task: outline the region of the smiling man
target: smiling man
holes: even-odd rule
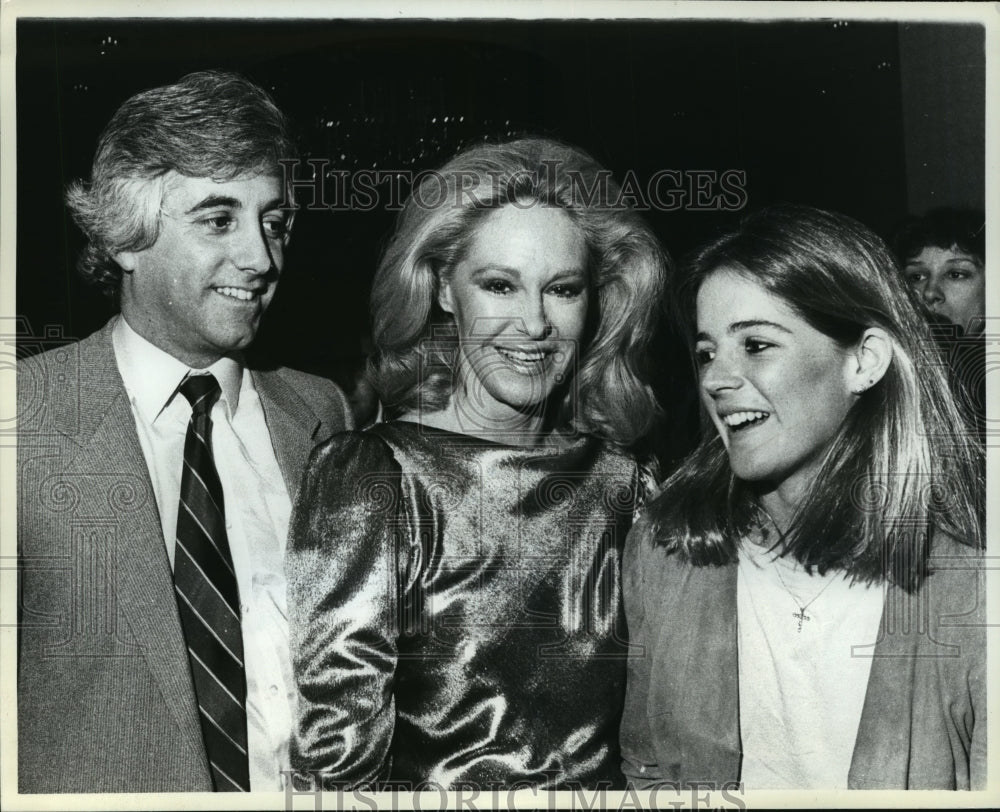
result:
[[[352,423],[346,400],[333,383],[289,369],[252,369],[241,353],[252,342],[282,272],[290,225],[280,160],[296,157],[285,118],[263,90],[233,73],[202,72],[139,94],[122,104],[101,136],[90,180],[71,185],[67,202],[89,242],[80,262],[81,273],[118,301],[121,313],[85,341],[23,360],[18,367],[19,540],[22,574],[19,608],[19,785],[22,792],[256,791],[281,789],[295,704],[289,652],[283,559],[291,502],[311,448]]]

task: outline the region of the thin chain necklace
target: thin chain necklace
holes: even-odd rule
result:
[[[787,584],[781,573],[781,567],[779,561],[773,561],[774,571],[783,587],[799,611],[791,613],[793,618],[797,619],[797,633],[801,633],[804,621],[808,621],[813,618],[806,613],[806,609],[814,603],[829,587],[833,583],[833,579],[829,580],[808,602],[802,604]],[[761,505],[757,504],[756,508],[758,512],[758,527],[765,542],[769,539],[769,530],[760,522],[760,514],[765,515],[777,532],[783,548],[784,536],[773,519]]]

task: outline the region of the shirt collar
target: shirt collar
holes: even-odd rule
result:
[[[180,384],[189,373],[200,374],[209,372],[214,375],[222,390],[221,396],[230,418],[237,410],[243,374],[243,365],[239,360],[224,356],[205,369],[193,369],[139,335],[127,322],[124,317],[119,316],[112,332],[112,340],[119,369],[126,389],[136,408],[147,422],[153,423],[171,401]]]

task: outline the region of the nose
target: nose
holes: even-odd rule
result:
[[[277,267],[277,261],[265,236],[262,227],[241,229],[234,237],[233,254],[234,261],[239,268],[247,273],[266,274],[273,267]]]
[[[712,398],[716,398],[729,391],[738,389],[742,384],[743,378],[737,366],[719,354],[708,364],[703,367],[700,377],[700,383],[704,393]]]
[[[521,331],[533,340],[540,340],[548,337],[552,333],[553,329],[548,317],[543,296],[530,298],[521,314]]]
[[[944,293],[939,284],[937,279],[932,276],[927,282],[921,291],[921,295],[925,304],[930,305],[938,304],[944,302],[945,298]]]

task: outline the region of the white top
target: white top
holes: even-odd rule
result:
[[[883,586],[852,585],[842,572],[809,575],[797,564],[746,541],[740,549],[737,588],[740,732],[743,752],[741,779],[748,789],[845,789],[864,702],[871,665],[872,646],[876,640],[884,601]]]
[[[288,750],[295,707],[286,605],[286,585],[283,563],[291,506],[289,496],[274,452],[261,404],[249,372],[233,359],[223,358],[206,369],[220,382],[222,393],[211,412],[213,451],[223,490],[227,534],[240,594],[247,689],[249,771],[252,791],[281,790],[285,782],[281,770],[290,770]],[[140,444],[150,473],[168,556],[173,566],[184,444],[192,407],[177,388],[191,369],[137,334],[120,316],[112,331],[113,348],[135,420]]]

